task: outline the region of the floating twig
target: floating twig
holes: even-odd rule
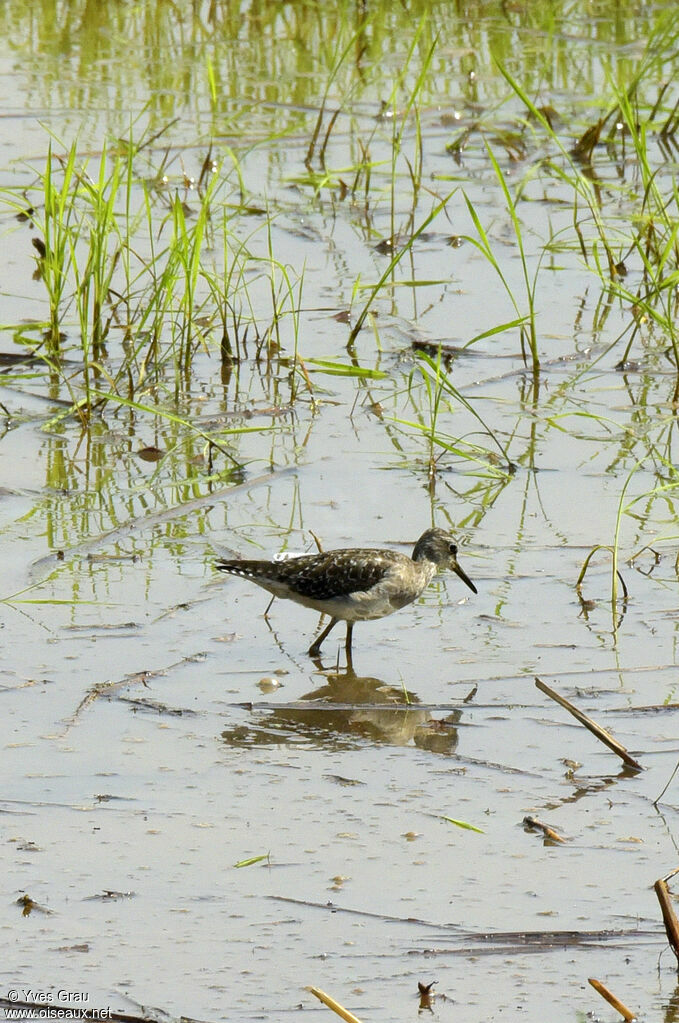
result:
[[[623,745],[604,729],[573,704],[536,677],[535,683],[538,688],[570,713],[604,744],[623,760],[627,766],[637,771],[643,770],[642,765],[631,756]]]
[[[589,984],[610,1004],[622,1015],[625,1021],[634,1021],[638,1017],[620,1001],[613,993],[609,991],[603,983],[594,978],[588,978]]]
[[[541,821],[538,818],[528,815],[523,819],[523,823],[526,828],[542,831],[546,839],[559,843],[565,843],[567,840],[552,828]]]

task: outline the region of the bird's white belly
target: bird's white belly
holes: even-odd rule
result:
[[[356,591],[352,594],[320,601],[309,598],[302,599],[297,597],[298,602],[306,606],[330,615],[335,618],[352,622],[377,619],[387,616],[414,600],[419,595],[419,591],[404,593],[400,591],[396,594],[393,584],[384,582],[368,591]]]

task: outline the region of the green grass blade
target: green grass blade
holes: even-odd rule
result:
[[[441,819],[454,825],[459,828],[481,834],[485,833],[482,829],[467,822],[444,815],[442,815]]]

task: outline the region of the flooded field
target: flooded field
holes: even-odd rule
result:
[[[7,2],[2,5],[0,215],[5,267],[0,293],[0,548],[2,563],[3,958],[0,1011],[15,1019],[67,1008],[73,1018],[244,1020],[335,1017],[308,988],[322,989],[362,1020],[579,1021],[624,1019],[587,981],[595,977],[641,1018],[679,1020],[678,972],[653,884],[677,868],[679,787],[677,417],[679,399],[677,146],[679,13],[674,2],[325,4]],[[390,616],[356,624],[350,663],[339,624],[313,658],[307,652],[320,624],[313,610],[268,593],[214,568],[218,560],[379,546],[407,554],[430,525],[451,531],[476,595],[451,572],[438,574],[419,599]],[[632,769],[534,684],[537,676],[615,736],[643,770]]]

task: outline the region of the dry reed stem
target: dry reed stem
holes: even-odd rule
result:
[[[536,677],[535,683],[538,688],[570,713],[604,744],[621,758],[625,764],[635,770],[640,771],[644,769],[614,737],[569,701]]]
[[[357,1017],[342,1006],[330,996],[318,988],[312,986],[307,989],[327,1006],[348,1023],[362,1023]]]
[[[624,1020],[628,1023],[637,1019],[637,1016],[629,1009],[613,994],[605,986],[602,982],[594,978],[588,978],[589,984],[610,1004],[623,1016]]]
[[[678,969],[679,967],[679,923],[676,914],[672,905],[670,894],[666,879],[662,878],[655,882],[654,887],[661,909],[668,941],[678,961]]]

